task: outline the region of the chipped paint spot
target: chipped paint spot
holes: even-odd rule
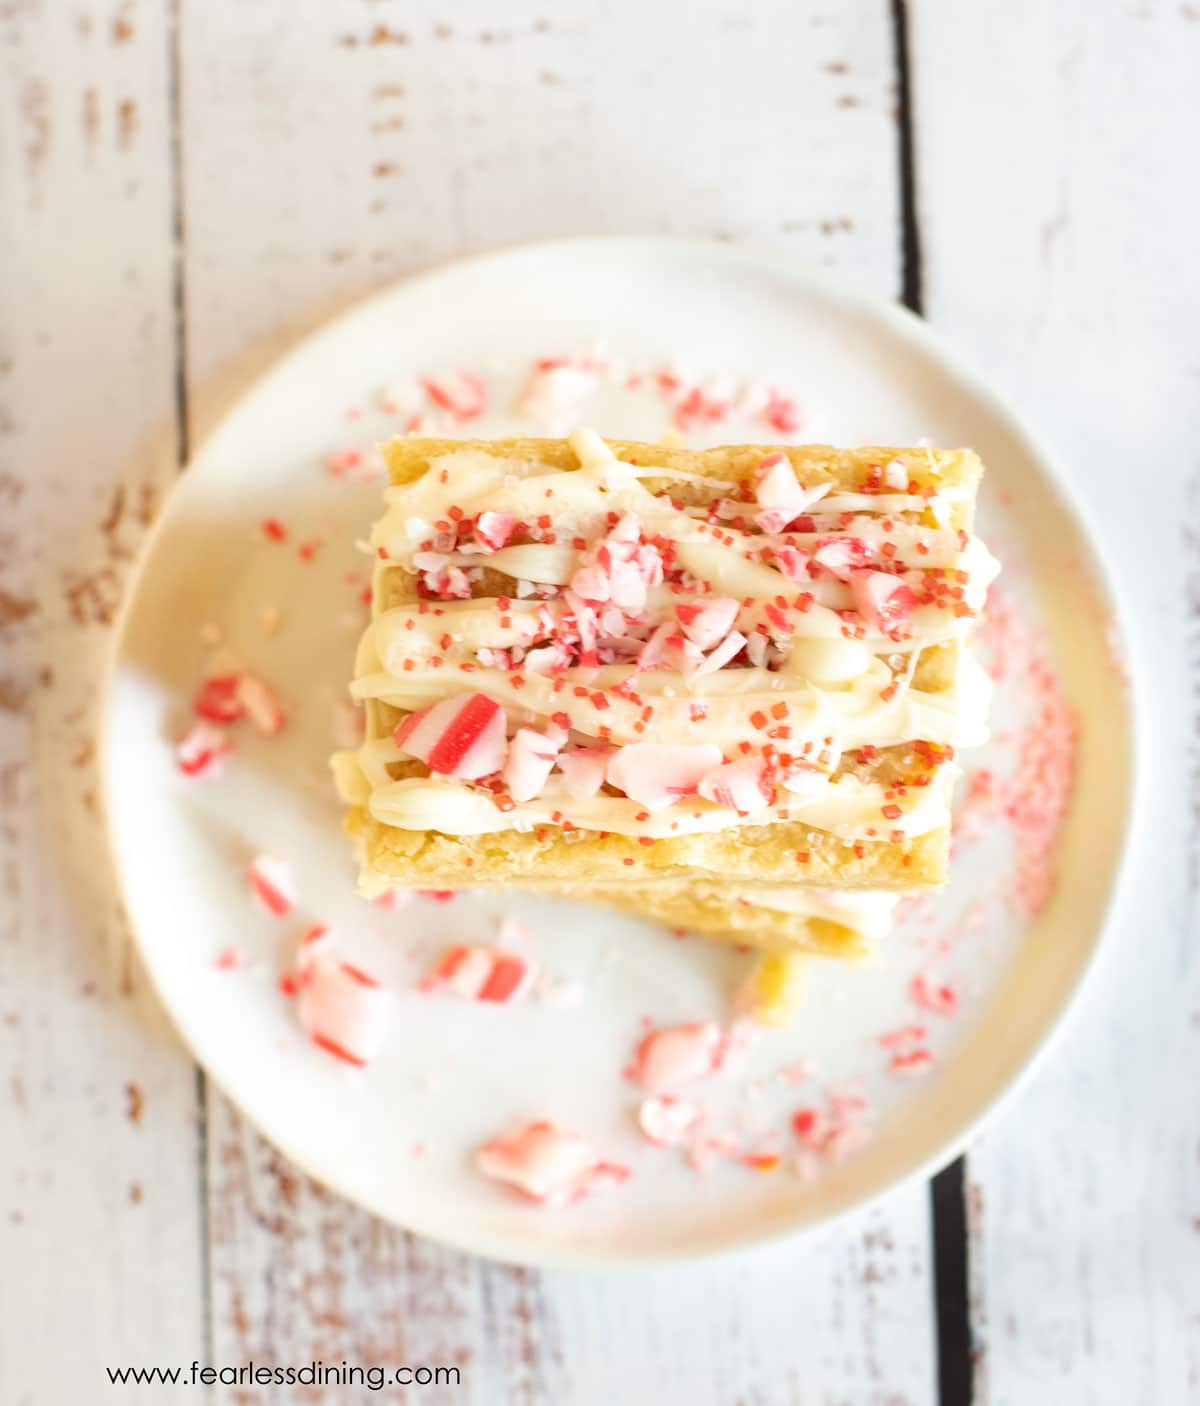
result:
[[[98,90],[94,87],[89,87],[83,92],[82,111],[82,123],[85,146],[90,154],[94,149],[99,136],[101,117]]]
[[[50,152],[52,132],[49,86],[44,79],[32,78],[27,80],[21,91],[20,109],[25,128],[24,151],[27,172],[31,185],[39,185],[43,169]]]
[[[24,712],[29,696],[29,689],[14,678],[0,678],[0,712],[6,712],[15,715],[19,715]]]
[[[31,599],[14,596],[0,588],[0,630],[10,624],[24,620],[34,613],[38,608],[36,602]]]
[[[138,132],[139,124],[138,108],[135,99],[127,98],[120,101],[117,108],[117,143],[120,150],[127,151],[131,148]]]
[[[144,1095],[139,1085],[133,1082],[129,1082],[125,1084],[126,1106],[126,1115],[130,1122],[136,1125],[140,1124],[145,1106]]]

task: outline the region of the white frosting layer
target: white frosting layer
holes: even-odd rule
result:
[[[817,887],[799,887],[794,889],[741,891],[734,889],[731,894],[732,901],[807,918],[821,918],[841,925],[868,938],[882,938],[890,932],[900,894],[880,891],[825,889]]]

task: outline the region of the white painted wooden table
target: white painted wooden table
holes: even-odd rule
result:
[[[796,0],[691,0],[4,0],[0,24],[0,1403],[205,1400],[204,1387],[109,1387],[105,1366],[324,1362],[459,1364],[463,1383],[377,1399],[537,1406],[618,1401],[896,1406],[943,1402],[1171,1404],[1200,1399],[1200,965],[1198,961],[1200,608],[1200,5],[1179,0]],[[295,1174],[205,1085],[145,989],[100,850],[93,755],[95,685],[128,562],[162,495],[215,414],[278,351],[351,298],[432,262],[518,240],[611,230],[782,240],[797,260],[919,307],[1041,425],[1089,499],[1119,568],[1147,688],[1145,810],[1132,883],[1099,972],[1063,1043],[960,1167],[813,1242],[676,1272],[602,1278],[491,1267],[386,1228]],[[210,1402],[359,1401],[362,1393],[216,1386]]]

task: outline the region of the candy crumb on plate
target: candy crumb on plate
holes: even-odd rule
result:
[[[631,1173],[628,1168],[602,1160],[589,1142],[581,1136],[546,1121],[533,1121],[486,1143],[477,1154],[477,1165],[484,1175],[508,1184],[526,1196],[552,1209],[567,1206],[595,1191],[627,1180]]]

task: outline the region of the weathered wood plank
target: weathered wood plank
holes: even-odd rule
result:
[[[1178,752],[1195,726],[1200,519],[1196,512],[1200,283],[1194,273],[1200,202],[1191,180],[1200,112],[1194,76],[1200,61],[1200,9],[1184,3],[1043,4],[1022,0],[1003,8],[919,3],[912,8],[916,129],[927,310],[1052,437],[1107,543],[1135,637],[1135,664],[1144,682],[1144,821],[1128,895],[1083,1007],[1053,1057],[970,1158],[980,1398],[998,1403],[1183,1402],[1200,1391],[1200,1251],[1197,1153],[1200,1123],[1190,1071],[1200,1059],[1197,827]]]
[[[5,252],[0,267],[0,788],[0,1056],[5,1072],[0,1102],[0,1397],[13,1403],[100,1399],[107,1388],[102,1368],[192,1360],[204,1350],[194,1073],[151,997],[130,948],[109,873],[93,768],[97,679],[130,556],[175,465],[167,38],[164,5],[80,3],[71,6],[7,5],[0,14],[0,194]],[[154,1402],[181,1400],[171,1389],[158,1388]]]
[[[833,267],[862,286],[892,297],[899,287],[892,39],[883,7],[770,3],[744,16],[712,0],[669,15],[624,1],[593,12],[514,1],[446,10],[428,1],[397,7],[248,0],[234,8],[187,6],[183,26],[188,352],[199,425],[263,358],[355,295],[432,262],[505,243],[573,233],[666,231],[727,238],[782,238],[802,263]],[[700,1402],[927,1402],[933,1392],[927,1198],[919,1186],[826,1241],[662,1276],[601,1277],[495,1268],[389,1230],[292,1174],[218,1096],[210,1100],[215,1359],[463,1365],[459,1394],[424,1388],[421,1401],[583,1402],[631,1392]],[[285,1398],[263,1390],[222,1400],[267,1403]]]

